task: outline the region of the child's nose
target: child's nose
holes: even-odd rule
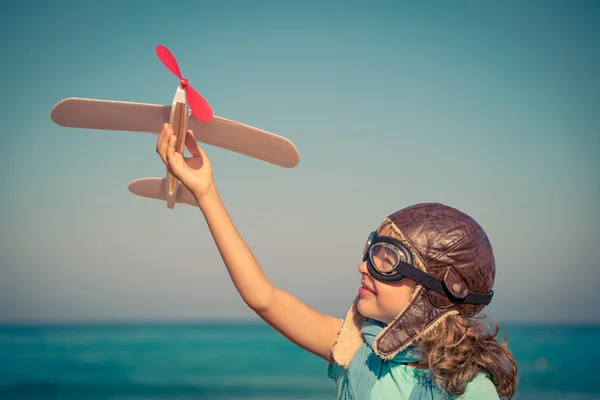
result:
[[[367,262],[365,261],[364,261],[358,265],[358,271],[362,274],[368,274]]]

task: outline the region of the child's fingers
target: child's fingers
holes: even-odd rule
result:
[[[161,130],[159,133],[157,140],[156,149],[156,150],[158,154],[161,147],[161,145],[167,135],[167,134],[169,127],[168,123],[164,123]]]
[[[175,146],[177,139],[174,135],[170,135],[166,143],[166,160],[168,165],[174,170],[178,170],[181,164],[180,165],[182,155],[175,151]]]
[[[172,129],[166,124],[165,124],[157,142],[157,152],[165,164],[167,161],[166,156],[169,139],[174,136]]]

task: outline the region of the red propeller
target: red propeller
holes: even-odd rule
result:
[[[189,105],[192,112],[197,119],[203,122],[207,122],[211,120],[213,116],[213,112],[211,107],[205,99],[190,85],[188,83],[187,79],[183,78],[176,60],[172,53],[163,45],[157,45],[156,50],[157,54],[162,63],[175,75],[179,78],[182,86],[186,92]]]

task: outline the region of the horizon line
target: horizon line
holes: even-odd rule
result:
[[[84,319],[16,319],[0,320],[0,327],[32,327],[53,326],[57,327],[62,326],[66,327],[83,326],[146,326],[156,325],[169,326],[215,324],[230,324],[263,325],[270,326],[259,317],[227,317],[223,318],[213,317],[164,318],[106,318]],[[489,321],[496,321],[499,325],[501,330],[503,326],[553,326],[592,327],[596,326],[600,327],[600,321],[587,320],[510,320],[494,318],[486,316]]]

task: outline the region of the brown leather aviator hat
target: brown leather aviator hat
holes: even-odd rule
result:
[[[387,243],[404,248],[408,256],[398,262],[397,272],[417,283],[412,299],[405,309],[387,326],[378,334],[373,347],[374,352],[384,359],[391,359],[447,316],[457,314],[467,317],[477,314],[490,302],[493,295],[492,288],[495,276],[495,262],[492,249],[486,234],[479,224],[469,216],[458,210],[441,204],[428,203],[410,206],[387,217],[370,237],[365,250],[369,251],[372,240]],[[363,341],[360,331],[362,323],[368,319],[361,315],[356,307],[358,296],[348,312],[334,350],[334,359],[339,365],[348,366],[354,354]],[[373,278],[385,281],[386,275],[378,275]],[[372,273],[377,274],[369,260],[369,269]],[[365,253],[365,260],[370,258]]]

